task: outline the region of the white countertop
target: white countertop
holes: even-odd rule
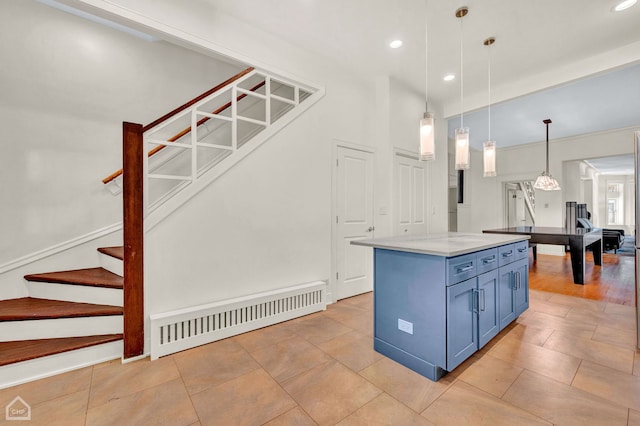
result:
[[[444,232],[442,233],[436,233],[361,240],[352,241],[351,244],[391,250],[402,251],[448,257],[456,256],[511,243],[526,240],[531,238],[527,235],[495,234],[469,233]]]

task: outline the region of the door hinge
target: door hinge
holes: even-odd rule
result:
[[[336,224],[338,224],[339,223],[338,218],[338,216],[336,216]]]
[[[339,278],[339,274],[340,273],[336,272],[336,280],[340,279]]]
[[[339,159],[336,159],[336,165],[338,168],[339,164]]]

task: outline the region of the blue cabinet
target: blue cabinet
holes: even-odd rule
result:
[[[529,265],[528,258],[516,261],[513,265],[514,275],[514,285],[513,290],[515,310],[515,316],[517,317],[527,309],[529,305],[529,285],[528,281]]]
[[[514,285],[515,277],[513,268],[509,266],[502,266],[499,271],[499,324],[501,329],[516,319],[516,313],[514,293]]]
[[[521,259],[500,268],[499,283],[499,297],[500,329],[504,328],[528,308],[529,304],[528,279],[528,259]]]
[[[376,248],[374,254],[374,347],[377,351],[423,375],[435,381],[456,367],[488,342],[528,307],[528,263],[527,240],[455,257],[446,257]]]
[[[525,240],[524,242],[506,245],[499,248],[499,262],[501,262],[501,267],[499,271],[499,319],[500,329],[504,328],[528,308],[529,303],[528,282],[528,270],[529,266],[528,257],[528,244]]]
[[[447,288],[447,371],[451,371],[475,352],[497,335],[500,330],[498,316],[498,271],[495,269]]]
[[[447,359],[446,370],[449,371],[457,366],[475,352],[478,350],[478,313],[476,305],[477,301],[477,279],[475,277],[448,287],[447,288]]]
[[[493,270],[478,276],[478,289],[477,300],[479,320],[478,321],[478,348],[481,348],[493,338],[497,335],[500,330],[498,296],[499,292],[498,279],[499,274],[497,270]]]

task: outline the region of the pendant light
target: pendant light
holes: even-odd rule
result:
[[[423,117],[420,121],[420,160],[424,161],[435,160],[434,121],[434,114],[428,111],[424,113]]]
[[[491,64],[490,47],[495,41],[495,37],[489,37],[482,43],[486,46],[488,46],[488,117],[488,139],[483,145],[483,151],[484,177],[492,177],[496,176],[496,145],[495,141],[491,140]]]
[[[556,190],[561,190],[560,186],[557,180],[550,175],[549,170],[549,124],[553,122],[549,118],[542,121],[546,126],[546,170],[542,172],[540,176],[539,175],[534,184],[534,188],[547,191]]]
[[[455,170],[464,170],[469,168],[469,128],[464,127],[463,118],[463,46],[463,30],[462,23],[463,19],[468,13],[468,8],[466,6],[456,9],[455,16],[460,19],[460,85],[461,103],[460,128],[455,129]]]
[[[425,112],[422,119],[420,121],[420,153],[419,157],[421,161],[435,160],[435,139],[434,114],[428,111],[428,45],[427,16],[425,16]],[[425,12],[428,6],[428,0],[425,0]]]

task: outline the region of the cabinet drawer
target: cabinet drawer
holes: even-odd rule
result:
[[[498,266],[502,266],[511,263],[516,260],[516,253],[515,244],[510,244],[498,247]]]
[[[447,275],[446,286],[451,285],[476,276],[477,274],[476,261],[477,257],[476,253],[472,253],[447,259]]]
[[[496,247],[492,249],[485,250],[477,253],[477,271],[478,275],[489,271],[498,268],[498,251]]]
[[[514,242],[515,250],[515,260],[525,259],[528,258],[528,251],[529,247],[528,242],[527,240],[515,243]]]

